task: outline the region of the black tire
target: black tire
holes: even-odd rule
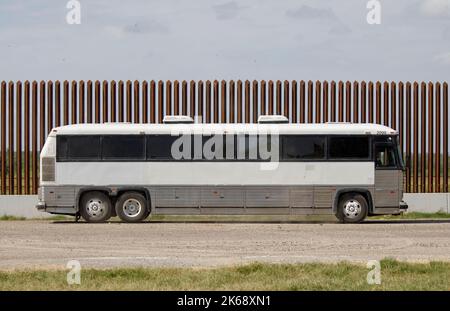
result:
[[[147,202],[146,198],[141,194],[137,192],[126,192],[121,195],[119,199],[117,200],[115,208],[117,216],[124,222],[132,223],[141,222],[148,217],[150,213]]]
[[[82,195],[80,202],[79,209],[80,214],[86,222],[97,223],[104,222],[108,220],[111,216],[112,210],[112,205],[110,200],[108,196],[102,192],[98,191],[91,191]]]
[[[361,194],[353,193],[349,193],[341,196],[339,203],[337,212],[336,216],[341,222],[346,223],[360,223],[365,219],[368,214],[368,204],[365,198]]]

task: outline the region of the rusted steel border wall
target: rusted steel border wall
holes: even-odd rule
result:
[[[383,124],[398,130],[400,134],[401,151],[406,162],[405,187],[406,192],[449,192],[449,149],[449,136],[448,83],[403,82],[297,81],[214,81],[50,81],[0,82],[0,194],[36,194],[38,185],[39,154],[48,133],[55,126],[78,123],[127,122],[160,123],[165,115],[183,114],[193,116],[197,122],[212,123],[257,122],[258,115],[273,114],[285,115],[293,123],[354,122],[371,122]]]

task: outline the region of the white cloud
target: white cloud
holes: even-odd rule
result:
[[[240,9],[238,5],[235,1],[231,1],[223,4],[218,5],[214,5],[213,8],[215,12],[217,19],[222,20],[226,20],[235,18],[238,14],[239,9]]]
[[[421,12],[425,15],[431,17],[450,17],[450,0],[423,0],[420,7]]]
[[[443,32],[442,37],[443,35],[444,40],[446,40],[450,41],[450,27],[446,27]]]
[[[139,21],[131,25],[128,25],[124,27],[124,31],[128,33],[139,34],[154,33],[167,34],[169,31],[168,27],[161,23],[153,20],[149,20],[151,21]]]
[[[450,65],[450,52],[446,52],[448,53],[442,53],[435,56],[434,59],[437,62],[444,65]]]
[[[352,32],[350,28],[344,24],[340,22],[338,23],[330,29],[329,33],[333,35],[346,35]]]
[[[145,34],[165,34],[169,33],[168,27],[156,21],[151,20],[149,21],[141,21],[130,24],[125,26],[109,25],[103,27],[105,32],[113,37],[122,38],[129,34],[138,34],[136,35]]]
[[[314,7],[307,5],[303,5],[299,8],[294,10],[289,8],[286,12],[286,16],[303,21],[307,22],[311,22],[315,23],[315,28],[319,25],[326,26],[328,29],[328,34],[333,35],[344,35],[348,34],[352,32],[350,28],[343,22],[339,18],[335,13],[332,8],[320,8]]]
[[[294,10],[288,10],[286,13],[287,16],[295,18],[304,19],[314,19],[337,20],[337,18],[335,14],[332,9],[328,8],[326,9],[316,8],[306,5],[301,5],[303,6],[298,9]]]
[[[450,19],[437,12],[446,12],[446,1],[410,0],[383,1],[383,24],[375,27],[367,26],[365,1],[357,0],[336,1],[324,0],[214,0],[199,0],[193,1],[171,0],[162,1],[150,0],[103,0],[87,1],[82,7],[82,25],[67,25],[65,21],[65,2],[56,7],[53,0],[22,0],[0,1],[0,80],[47,79],[228,79],[272,79],[429,80],[449,80],[449,53]],[[17,4],[12,7],[5,7],[9,3]]]
[[[105,32],[110,35],[117,38],[122,38],[125,34],[125,32],[123,28],[121,27],[110,25],[104,27]]]

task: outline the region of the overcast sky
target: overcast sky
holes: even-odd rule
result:
[[[0,0],[0,80],[97,79],[148,79],[187,79],[234,79],[405,80],[450,81],[450,0],[382,0],[382,25],[369,25],[366,20],[367,0],[192,0],[81,0],[81,25],[66,24],[67,0]]]

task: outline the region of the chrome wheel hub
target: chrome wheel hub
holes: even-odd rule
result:
[[[104,203],[102,200],[94,198],[94,199],[89,200],[86,205],[86,210],[89,216],[90,216],[93,218],[99,218],[103,216],[106,210],[105,207]]]
[[[135,199],[129,199],[125,201],[123,205],[123,211],[126,216],[131,217],[135,217],[139,215],[142,209],[142,207],[139,201]]]
[[[361,213],[361,204],[356,200],[352,200],[354,199],[347,201],[344,205],[344,215],[348,218],[354,218],[358,217]]]

